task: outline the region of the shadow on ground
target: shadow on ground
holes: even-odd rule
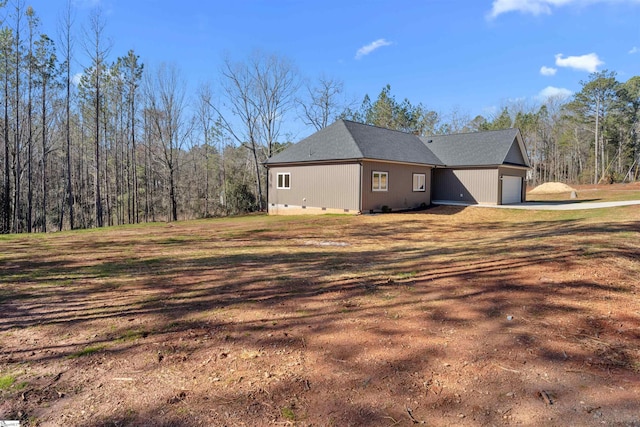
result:
[[[0,391],[8,403],[0,407],[2,417],[20,416],[26,423],[102,426],[113,425],[230,425],[297,422],[302,425],[408,425],[423,421],[435,425],[602,423],[638,423],[640,310],[635,295],[640,263],[638,215],[627,221],[539,220],[532,216],[494,218],[491,213],[470,214],[462,208],[439,208],[420,213],[366,217],[326,217],[303,219],[253,218],[245,222],[204,221],[161,227],[52,235],[37,239],[22,237],[1,241],[0,326],[2,372],[15,372],[24,389]]]

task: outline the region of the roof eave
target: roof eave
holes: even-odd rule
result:
[[[514,164],[506,162],[499,166],[515,168],[519,169],[528,170],[532,169],[532,167],[527,165],[515,164]]]
[[[423,166],[436,168],[437,167],[443,167],[446,165],[433,163],[415,162],[370,158],[363,157],[361,158],[335,159],[317,160],[309,160],[289,161],[275,162],[271,163],[267,162],[263,162],[263,166],[267,167],[274,166],[299,166],[321,164],[352,163],[358,163],[364,161],[395,164]]]
[[[462,165],[451,164],[447,165],[441,166],[438,167],[448,168],[469,169],[478,168],[489,169],[489,168],[493,169],[506,166],[509,167],[525,169],[531,169],[531,167],[525,165],[511,164],[506,162],[499,164],[486,164],[466,165],[468,164]]]
[[[262,164],[266,167],[275,166],[299,166],[321,164],[349,163],[357,163],[363,160],[362,158],[349,158],[347,159],[327,159],[309,160],[287,161],[269,163],[265,162]]]
[[[437,167],[442,167],[445,165],[433,163],[416,162],[412,162],[393,160],[380,159],[368,158],[364,158],[361,160],[366,161],[382,163],[389,163],[394,164],[409,165],[424,166],[436,168]]]

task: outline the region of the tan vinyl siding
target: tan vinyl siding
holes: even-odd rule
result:
[[[380,211],[384,205],[394,210],[400,210],[418,208],[423,204],[428,206],[431,201],[431,167],[419,165],[411,165],[379,162],[363,161],[362,188],[362,211],[366,213],[372,211]],[[388,182],[387,183],[388,187],[387,191],[373,191],[372,186],[372,177],[374,171],[387,173]],[[425,191],[413,191],[413,173],[425,174]]]
[[[360,165],[356,163],[349,164],[336,164],[285,166],[269,167],[269,212],[274,214],[283,213],[299,213],[294,210],[312,209],[316,212],[347,212],[352,213],[360,211]],[[290,189],[277,189],[277,173],[290,173]]]
[[[449,201],[476,204],[499,204],[498,196],[499,192],[498,183],[498,168],[490,169],[434,169],[433,200],[444,201]]]

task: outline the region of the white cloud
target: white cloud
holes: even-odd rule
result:
[[[551,86],[548,86],[538,93],[536,98],[541,101],[545,101],[550,98],[555,98],[566,99],[572,96],[573,92],[568,89],[564,88],[559,88]]]
[[[492,9],[489,15],[490,18],[495,18],[501,14],[516,11],[524,13],[529,13],[534,15],[547,14],[551,14],[551,9],[548,1],[542,0],[495,0],[492,5]]]
[[[492,4],[492,10],[486,15],[490,18],[495,18],[504,13],[515,12],[528,13],[535,16],[543,14],[551,14],[553,9],[567,5],[572,4],[579,6],[584,6],[598,2],[603,3],[638,3],[638,0],[494,0]]]
[[[82,76],[83,78],[83,73],[79,72],[81,73],[77,73],[72,76],[71,77],[72,84],[77,87],[78,86],[79,86]]]
[[[594,53],[578,56],[568,56],[565,58],[563,54],[559,54],[555,55],[556,60],[555,63],[558,67],[566,67],[589,72],[592,73],[597,71],[597,67],[605,63]]]
[[[540,74],[546,76],[552,76],[556,74],[557,70],[557,69],[550,67],[542,66],[540,70]]]
[[[634,54],[640,52],[640,48],[639,48],[636,46],[635,46],[631,49],[630,49],[628,53],[630,54]]]
[[[356,52],[355,59],[360,59],[365,56],[382,47],[391,45],[392,43],[383,38],[374,41],[371,43],[362,47]]]
[[[100,6],[101,6],[102,1],[100,0],[75,0],[71,3],[75,6],[81,8],[96,8]]]

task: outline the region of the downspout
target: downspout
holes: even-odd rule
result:
[[[266,205],[266,211],[268,215],[269,213],[269,201],[270,187],[269,182],[270,170],[268,164],[267,165],[268,160],[263,163],[263,167],[265,167],[267,171],[266,178],[266,201],[265,199]]]
[[[359,162],[360,174],[359,181],[360,179],[359,186],[359,209],[361,215],[363,212],[363,186],[362,188],[363,182],[363,173],[364,169],[362,160]]]
[[[429,193],[429,202],[428,206],[432,206],[433,192],[433,172],[436,167],[436,165],[432,165],[429,169],[429,184],[428,189]]]

